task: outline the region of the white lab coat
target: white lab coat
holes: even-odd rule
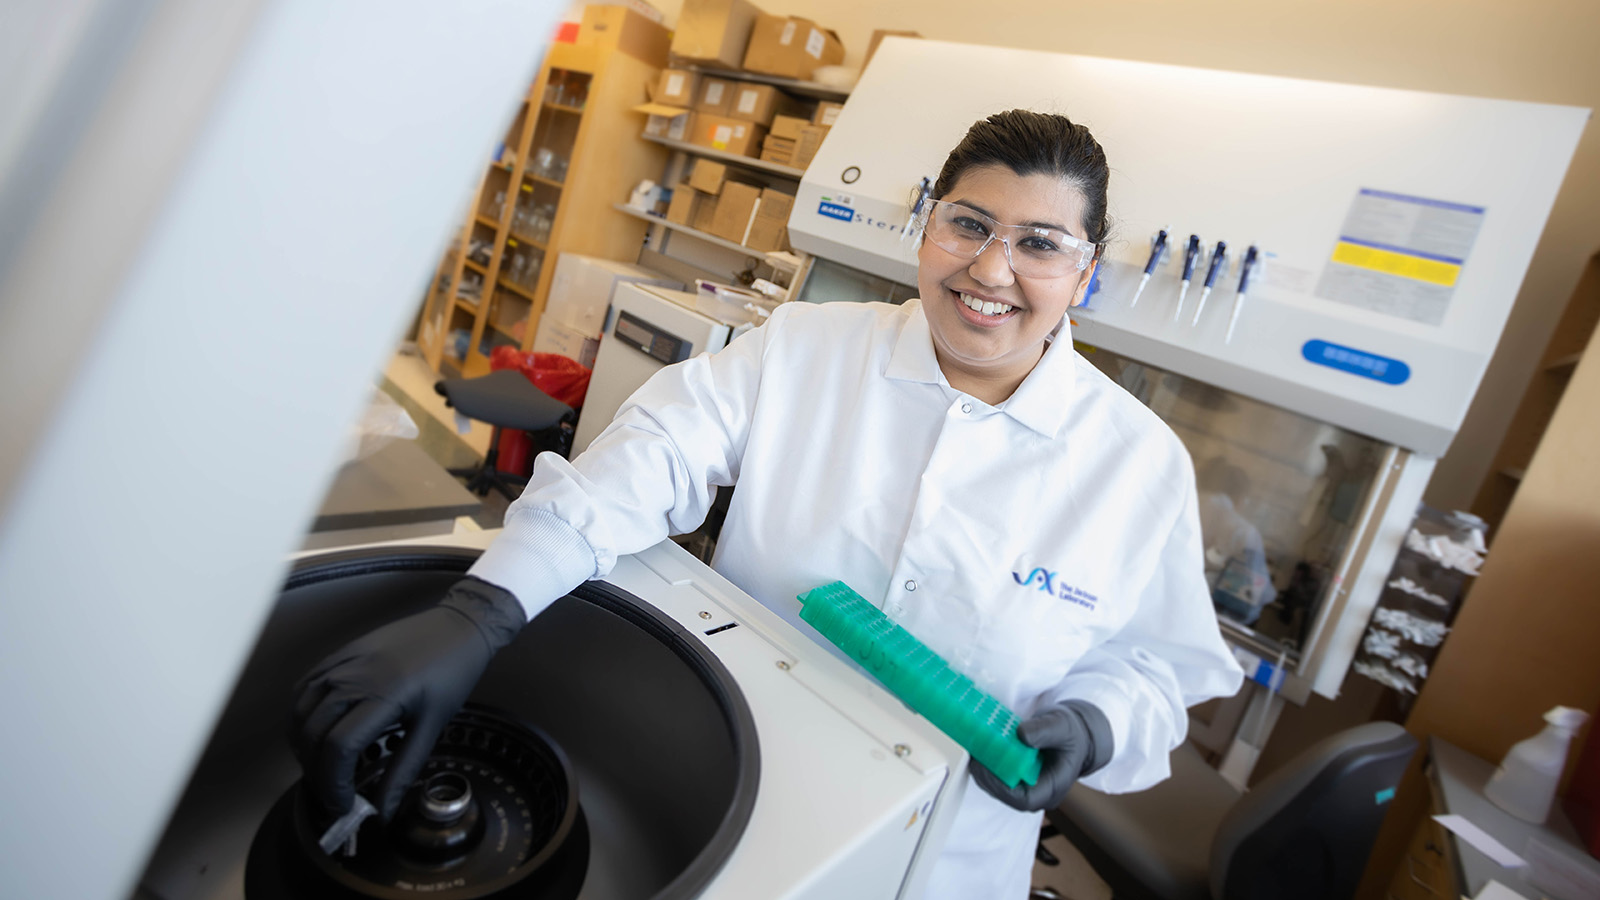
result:
[[[571,463],[548,453],[539,458],[528,489],[508,510],[505,532],[474,566],[473,574],[511,590],[535,614],[585,578],[606,575],[616,558],[700,525],[713,499],[712,485],[738,484],[712,564],[731,581],[815,639],[828,643],[798,617],[798,594],[841,579],[1020,715],[1069,698],[1085,699],[1105,712],[1114,734],[1115,757],[1084,783],[1114,793],[1145,788],[1168,776],[1168,754],[1186,735],[1186,705],[1237,692],[1242,676],[1220,636],[1204,579],[1192,463],[1171,429],[1074,351],[1065,326],[1015,394],[997,408],[950,388],[938,367],[919,300],[900,305],[789,303],[722,351],[666,368],[635,393],[586,452]],[[932,879],[929,898],[1024,900],[1041,816],[1015,812],[971,785]]]

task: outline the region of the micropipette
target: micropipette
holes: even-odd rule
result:
[[[1142,278],[1129,305],[1130,309],[1136,305],[1154,270],[1164,257],[1167,247],[1168,229],[1162,228],[1151,239],[1151,253],[1143,272]]]
[[[1198,235],[1191,234],[1186,247],[1182,273],[1182,278],[1179,297],[1174,309],[1173,321],[1178,322],[1185,297],[1190,285],[1197,259],[1201,251],[1201,240]]]
[[[911,234],[915,227],[919,217],[931,194],[933,185],[929,178],[923,177],[920,183],[907,221],[900,234],[901,241],[903,241]]]
[[[1252,244],[1247,251],[1242,264],[1240,281],[1239,286],[1232,309],[1224,343],[1230,343],[1239,314],[1248,291],[1250,279],[1258,260],[1258,247]]]
[[[1207,299],[1213,288],[1214,283],[1219,273],[1226,268],[1227,250],[1227,242],[1219,240],[1213,250],[1206,278],[1204,282],[1202,294],[1198,302],[1192,325],[1197,325]]]

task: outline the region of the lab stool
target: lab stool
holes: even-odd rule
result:
[[[525,483],[525,477],[497,469],[501,433],[506,429],[526,431],[533,437],[536,451],[551,450],[567,456],[578,415],[573,408],[555,399],[536,386],[522,373],[513,369],[501,369],[482,376],[449,378],[436,382],[435,390],[445,398],[447,405],[469,418],[487,423],[493,427],[489,450],[482,464],[476,468],[450,469],[451,474],[467,479],[465,487],[481,496],[494,489],[510,500],[516,499]]]
[[[1353,895],[1395,789],[1417,745],[1416,739],[1395,723],[1373,722],[1342,731],[1310,747],[1241,795],[1187,743],[1171,755],[1172,777],[1146,791],[1111,796],[1075,785],[1059,809],[1047,812],[1047,819],[1069,840],[1121,900],[1347,900]]]

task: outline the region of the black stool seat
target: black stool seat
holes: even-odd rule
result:
[[[571,407],[553,398],[535,385],[524,374],[512,369],[501,369],[480,377],[443,379],[435,385],[435,390],[446,398],[450,406],[468,417],[502,428],[530,431],[539,431],[553,426],[574,412]]]
[[[505,429],[529,432],[537,447],[541,444],[565,456],[569,450],[577,411],[547,394],[516,369],[500,369],[483,376],[448,378],[435,383],[435,390],[446,399],[447,405],[468,417],[494,426],[489,449],[481,467],[473,469],[451,469],[451,474],[467,477],[466,488],[483,496],[492,488],[511,500],[517,497],[526,478],[499,470],[497,463],[501,432]]]

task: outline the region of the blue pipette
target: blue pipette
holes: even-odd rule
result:
[[[1186,247],[1183,265],[1180,293],[1174,309],[1173,322],[1179,321],[1184,299],[1191,282],[1196,263],[1201,252],[1201,240],[1198,235],[1191,234]]]
[[[1207,299],[1220,272],[1226,269],[1227,249],[1227,242],[1219,240],[1212,253],[1206,278],[1204,282],[1202,294],[1198,302],[1195,314],[1191,326],[1196,325],[1200,318]]]
[[[1153,237],[1151,243],[1151,252],[1138,287],[1129,305],[1131,309],[1136,305],[1152,274],[1163,258],[1167,249],[1168,229],[1162,228]]]
[[[1257,246],[1251,244],[1244,258],[1241,269],[1241,276],[1238,289],[1231,313],[1224,343],[1230,343],[1239,315],[1250,285],[1250,281],[1259,258]]]

